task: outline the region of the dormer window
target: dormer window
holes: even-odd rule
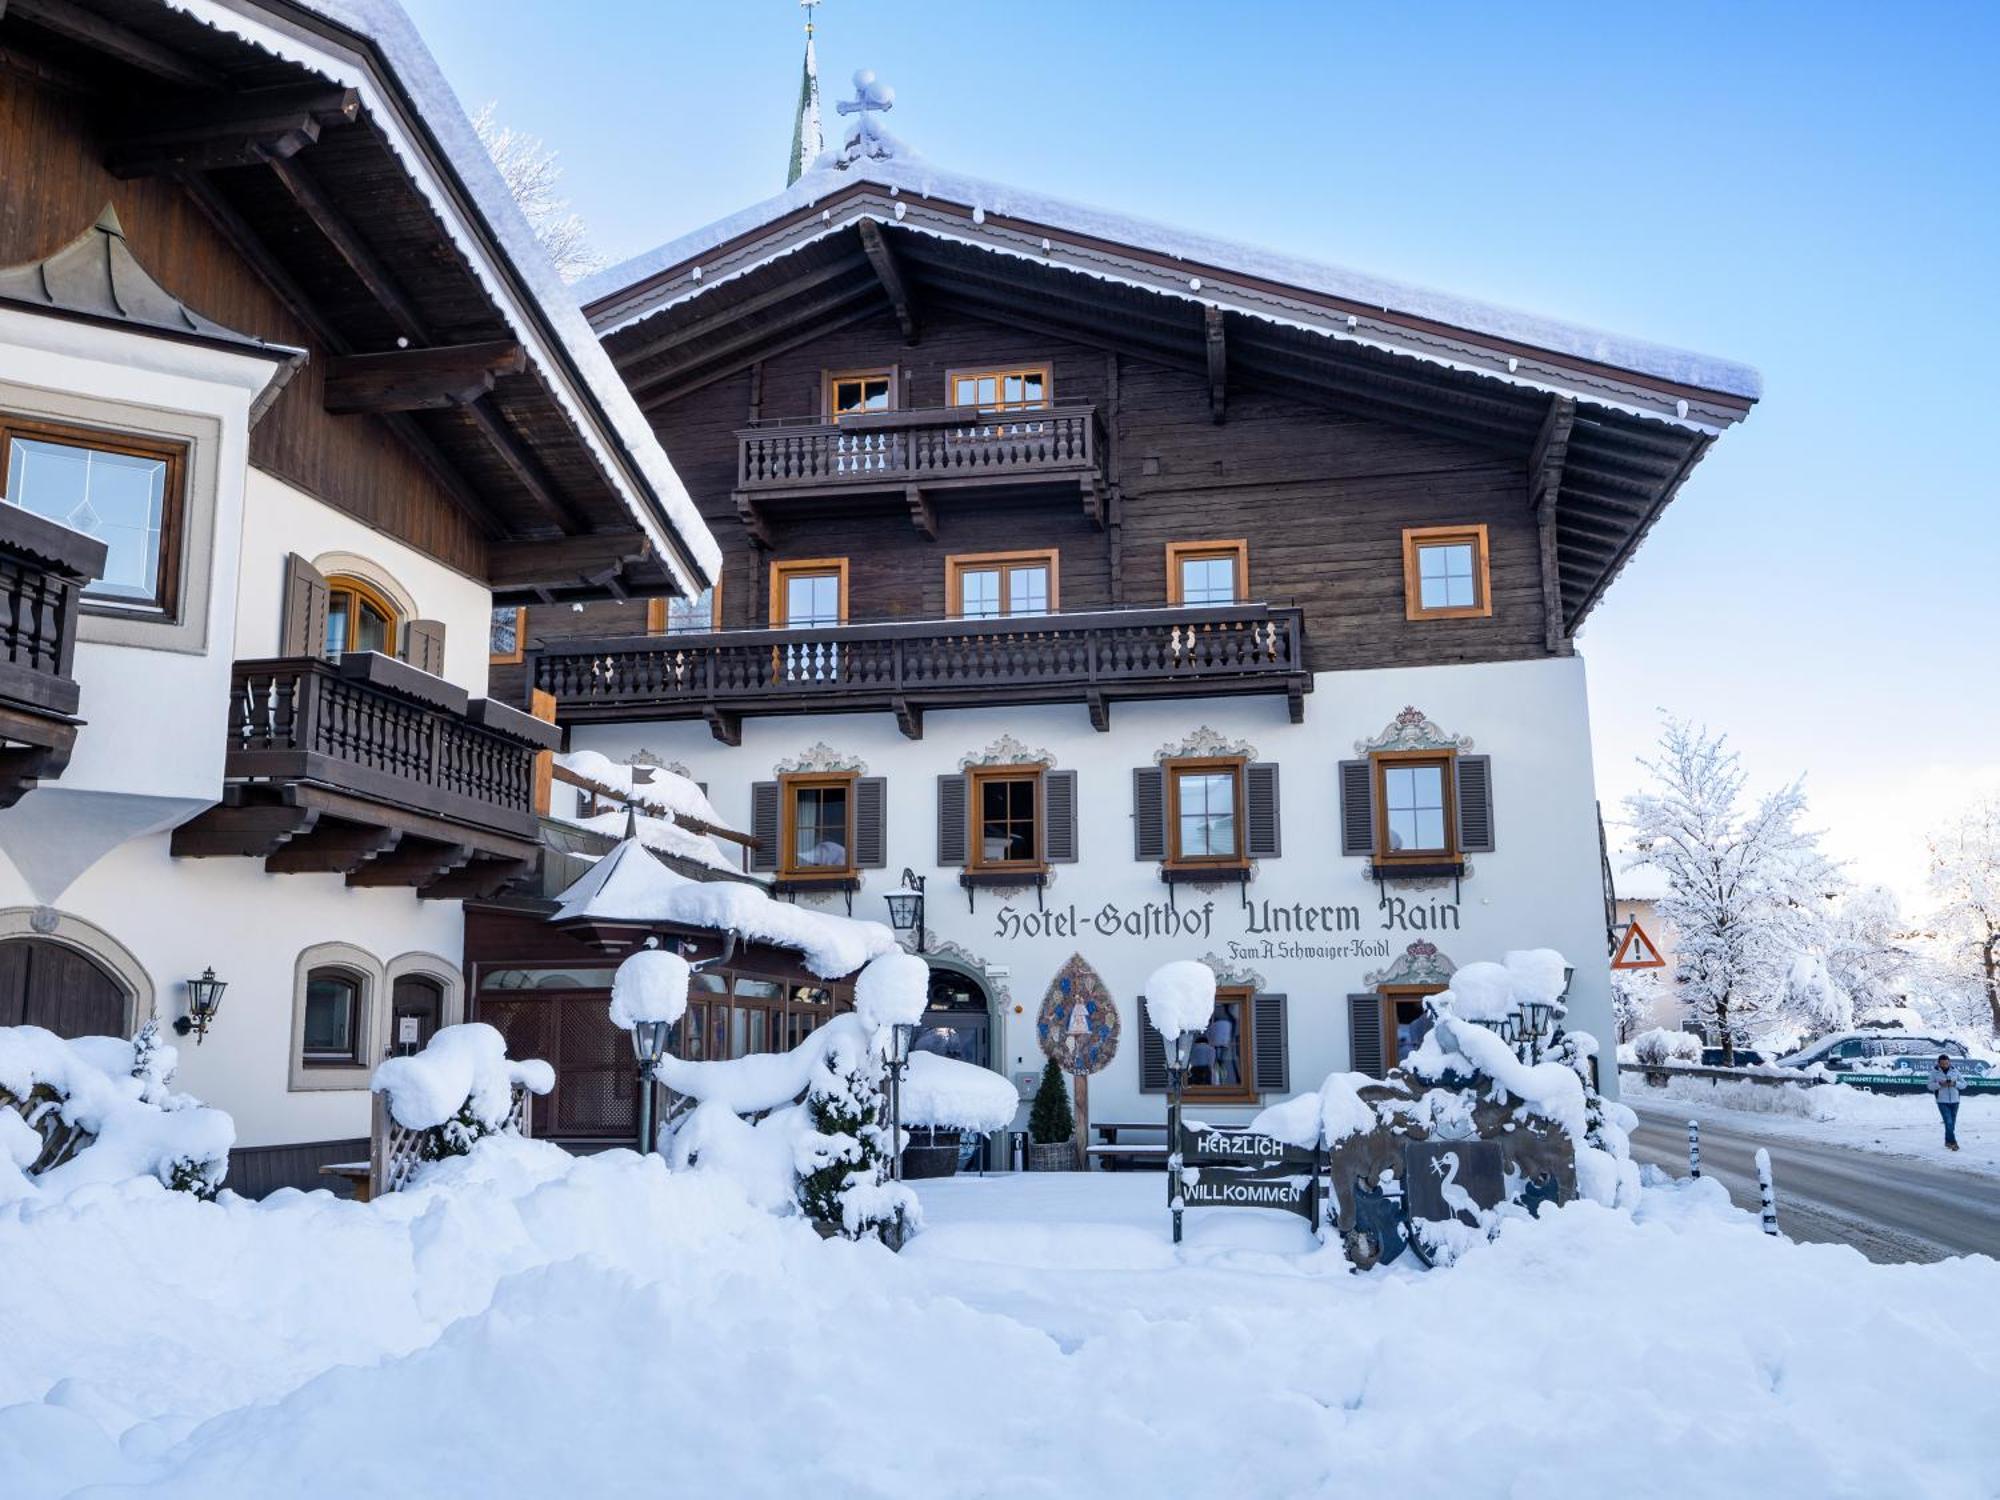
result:
[[[4,500],[107,544],[104,573],[83,590],[86,600],[119,609],[171,613],[175,606],[179,528],[183,502],[183,475],[187,451],[184,445],[96,429],[24,420],[0,414],[0,459],[4,459]]]
[[[1047,407],[1052,400],[1052,382],[1049,366],[1043,365],[950,371],[946,381],[951,405],[989,410],[1030,410]]]
[[[1407,618],[1412,620],[1484,617],[1492,615],[1486,526],[1412,528],[1403,533]]]

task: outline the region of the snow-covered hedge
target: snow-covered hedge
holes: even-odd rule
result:
[[[1655,1027],[1639,1034],[1627,1045],[1633,1061],[1648,1067],[1677,1062],[1698,1064],[1701,1060],[1702,1042],[1701,1037],[1689,1032]]]
[[[60,1196],[79,1186],[151,1176],[168,1187],[209,1198],[223,1183],[236,1132],[230,1116],[168,1089],[178,1055],[150,1023],[133,1042],[113,1037],[60,1038],[39,1027],[0,1028],[0,1201],[37,1195]]]
[[[422,1133],[420,1155],[427,1161],[467,1153],[478,1140],[505,1130],[512,1111],[515,1086],[546,1095],[554,1085],[554,1070],[546,1061],[509,1059],[502,1034],[486,1023],[475,1022],[440,1028],[420,1053],[386,1060],[377,1066],[371,1081],[372,1090],[383,1095],[391,1117],[403,1128]]]

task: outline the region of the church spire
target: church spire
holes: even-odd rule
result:
[[[823,150],[820,98],[814,46],[813,10],[822,0],[799,0],[807,15],[805,28],[806,40],[799,97],[787,181],[788,186],[796,182]]]

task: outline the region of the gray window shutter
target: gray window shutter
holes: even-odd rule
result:
[[[1167,857],[1164,798],[1164,768],[1154,766],[1133,769],[1134,858],[1140,860],[1160,861]]]
[[[1338,768],[1340,801],[1341,851],[1344,856],[1366,856],[1372,854],[1374,847],[1373,782],[1371,761],[1366,760],[1341,761]]]
[[[1245,767],[1245,797],[1247,824],[1245,849],[1249,857],[1255,859],[1275,858],[1281,854],[1279,780],[1279,767],[1273,763],[1252,762]]]
[[[1142,1093],[1165,1093],[1169,1087],[1162,1036],[1145,1018],[1144,996],[1139,996],[1136,1001],[1133,1013],[1138,1022],[1140,1034],[1139,1066],[1140,1072],[1139,1088]]]
[[[1495,845],[1489,756],[1462,756],[1456,757],[1456,774],[1458,811],[1457,826],[1461,852],[1493,852]]]
[[[939,775],[937,779],[937,862],[940,867],[964,867],[968,861],[968,778],[961,774]]]
[[[777,868],[781,826],[779,802],[780,785],[774,781],[752,783],[751,835],[758,841],[751,855],[751,869],[756,870],[773,870]]]
[[[1287,996],[1277,993],[1257,993],[1252,1000],[1252,1025],[1254,1084],[1260,1094],[1289,1092]]]
[[[1073,769],[1047,772],[1044,778],[1044,858],[1051,863],[1077,862],[1078,844],[1076,798],[1077,774]]]
[[[296,553],[287,557],[287,571],[282,613],[280,654],[285,657],[316,657],[324,654],[329,600],[328,581],[313,565]]]
[[[1349,994],[1350,1070],[1379,1078],[1386,1075],[1383,1029],[1383,1010],[1382,997],[1377,991]]]
[[[886,779],[879,777],[858,778],[855,788],[855,860],[857,868],[883,868],[886,864]]]
[[[405,622],[402,627],[400,657],[410,665],[431,675],[442,677],[444,672],[445,624],[438,620],[416,619]]]

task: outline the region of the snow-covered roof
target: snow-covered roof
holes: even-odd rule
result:
[[[1746,365],[1188,230],[937,167],[900,146],[896,154],[845,161],[831,152],[784,192],[602,271],[574,288],[605,335],[711,288],[724,278],[702,274],[701,258],[802,214],[840,194],[870,184],[902,202],[891,212],[899,228],[946,234],[998,251],[1022,252],[1002,227],[1025,225],[1076,240],[1027,248],[1071,269],[1110,274],[1089,247],[1106,243],[1165,258],[1185,270],[1193,299],[1255,313],[1224,296],[1243,288],[1203,283],[1204,275],[1246,279],[1350,306],[1533,349],[1747,402],[1762,396],[1762,376]],[[821,232],[832,233],[852,221],[828,207],[821,212]],[[956,206],[964,215],[918,217],[910,209],[941,204]],[[1426,357],[1424,350],[1399,339],[1398,351]],[[1482,373],[1521,377],[1503,363]],[[1347,336],[1370,342],[1370,331],[1356,325]],[[776,254],[798,247],[789,241],[771,247]]]
[[[1656,865],[1634,863],[1640,856],[1629,852],[1614,852],[1611,857],[1613,888],[1620,901],[1651,902],[1664,899],[1670,893],[1666,873]]]
[[[513,328],[528,355],[663,562],[687,593],[696,594],[720,569],[720,551],[665,452],[538,241],[438,65],[397,0],[299,0],[305,9],[362,43],[372,57],[350,51],[321,27],[303,24],[287,10],[225,0],[172,0],[175,8],[219,31],[231,34],[360,92],[363,105]],[[689,557],[704,576],[691,578],[679,559]],[[504,253],[504,264],[492,260],[492,243]]]

